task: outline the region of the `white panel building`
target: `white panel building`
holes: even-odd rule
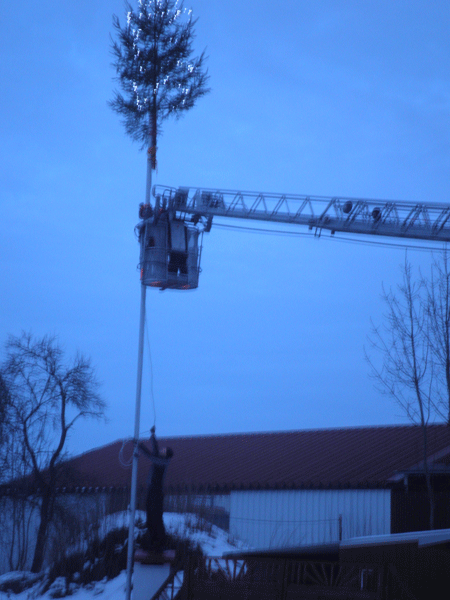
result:
[[[308,545],[327,543],[362,535],[370,535],[390,533],[390,514],[391,491],[387,489],[374,489],[350,490],[308,490],[236,491],[230,492],[230,535],[244,541],[253,548],[267,548]]]

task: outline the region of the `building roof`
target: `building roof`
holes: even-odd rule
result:
[[[275,547],[264,549],[236,550],[223,553],[223,558],[240,559],[280,559],[297,560],[320,561],[333,562],[339,560],[339,554],[340,542],[334,542],[334,543],[287,547]]]
[[[236,550],[224,553],[223,558],[247,559],[256,558],[262,559],[267,558],[325,561],[337,561],[339,557],[339,551],[355,548],[372,547],[384,547],[389,545],[414,544],[419,548],[442,545],[448,545],[450,541],[450,529],[441,529],[437,530],[417,531],[393,534],[373,535],[349,538],[336,542],[321,544],[276,548],[241,550]]]
[[[417,531],[392,534],[375,535],[349,538],[340,542],[340,548],[344,549],[367,546],[383,546],[387,545],[413,543],[421,547],[435,546],[437,545],[450,543],[450,529],[436,529],[438,530]]]
[[[169,491],[189,491],[198,493],[209,490],[226,492],[235,489],[277,489],[387,487],[392,476],[397,472],[421,466],[423,457],[422,432],[419,426],[407,425],[306,430],[279,432],[159,438],[160,447],[169,446],[174,450],[174,455],[166,476],[166,486]],[[131,467],[122,464],[131,461],[132,442],[117,442],[95,449],[75,457],[68,462],[74,475],[67,486],[106,487],[118,488],[131,485]],[[430,460],[440,464],[450,464],[450,427],[442,424],[428,426],[428,444]],[[143,455],[139,458],[138,485],[145,486],[150,461]]]

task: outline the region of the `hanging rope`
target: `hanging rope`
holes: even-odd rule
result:
[[[132,442],[133,440],[132,438],[128,438],[123,440],[121,450],[120,448],[119,455],[119,461],[122,467],[126,468],[130,468],[132,466],[133,458],[133,454],[131,454],[131,456],[129,460],[125,460],[123,454],[125,445],[129,442]]]

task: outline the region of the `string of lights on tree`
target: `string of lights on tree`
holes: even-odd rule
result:
[[[207,87],[208,74],[204,67],[205,58],[204,53],[197,57],[192,57],[192,45],[195,21],[191,9],[186,9],[179,0],[138,0],[136,11],[128,2],[126,6],[127,11],[126,24],[122,26],[117,16],[113,16],[113,24],[117,34],[117,39],[113,40],[112,51],[115,58],[114,65],[123,94],[116,91],[110,105],[121,116],[127,133],[132,139],[141,143],[141,149],[147,147],[152,161],[152,169],[156,168],[157,137],[161,130],[161,123],[170,116],[178,118],[186,111],[193,107],[197,99],[210,91]]]

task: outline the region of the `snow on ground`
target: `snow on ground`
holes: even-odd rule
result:
[[[83,587],[72,585],[71,590],[72,594],[66,598],[70,600],[124,600],[125,596],[126,580],[126,571],[123,571],[119,576],[109,581],[94,582]],[[58,597],[58,591],[65,589],[65,583],[62,578],[58,578],[44,595],[37,595],[38,584],[18,594],[12,594],[4,592],[0,592],[0,600],[53,600]],[[8,573],[1,576],[3,581],[10,580],[14,574]],[[22,574],[26,576],[30,574]]]
[[[238,540],[232,540],[227,532],[213,525],[210,525],[201,520],[197,515],[189,513],[182,514],[176,513],[164,513],[164,522],[167,532],[184,538],[188,538],[200,546],[204,554],[208,556],[222,556],[223,553],[247,548],[247,546]],[[116,528],[128,527],[129,521],[129,513],[125,511],[106,516],[103,520],[100,527],[100,533],[103,537],[109,531]],[[146,516],[144,511],[136,511],[135,518],[136,524],[144,526]],[[139,533],[136,527],[135,534]]]
[[[181,537],[187,537],[195,543],[199,544],[204,554],[208,556],[220,556],[224,553],[248,548],[249,547],[237,540],[230,540],[228,532],[213,525],[209,525],[206,532],[202,523],[197,515],[189,514],[164,513],[164,522],[168,532],[175,534]]]
[[[207,524],[194,514],[164,513],[164,523],[168,533],[191,539],[195,543],[200,545],[204,554],[208,556],[220,557],[223,553],[247,547],[237,540],[230,540],[227,532],[213,525]],[[71,591],[70,600],[125,600],[126,572],[124,571],[117,577],[109,581],[105,580],[81,587],[71,583]],[[28,580],[32,585],[26,590],[18,594],[6,592],[0,592],[0,600],[54,600],[58,595],[59,590],[65,590],[65,581],[61,578],[57,579],[46,593],[38,596],[39,583],[33,585],[37,575],[26,572],[5,573],[0,576],[0,587],[3,583],[21,580]],[[100,527],[100,534],[104,536],[107,532],[117,528],[128,527],[129,519],[129,513],[125,511],[106,516],[103,520]],[[135,524],[144,526],[145,518],[145,511],[136,511]]]

